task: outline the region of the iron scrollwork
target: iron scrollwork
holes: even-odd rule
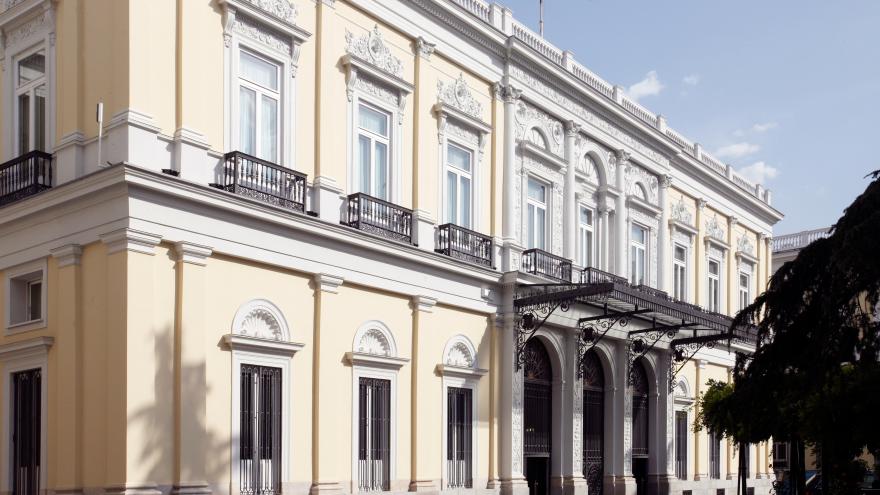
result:
[[[687,362],[693,358],[702,348],[714,348],[715,341],[710,340],[706,341],[701,341],[673,342],[670,347],[670,351],[672,355],[670,361],[669,390],[672,391],[674,387],[675,378]]]
[[[570,308],[570,303],[566,301],[559,302],[547,303],[520,309],[515,324],[517,340],[516,345],[516,351],[515,368],[518,372],[523,367],[526,357],[524,351],[527,343],[532,339],[535,334],[544,324],[557,308],[566,313]]]
[[[626,327],[631,319],[640,314],[650,311],[646,309],[636,309],[632,311],[622,312],[613,312],[609,314],[606,303],[603,310],[603,314],[591,317],[581,318],[578,322],[581,330],[578,339],[578,358],[577,363],[581,363],[577,369],[577,374],[578,378],[583,378],[583,360],[585,355],[600,342],[610,330],[615,327],[622,328]]]
[[[655,321],[651,328],[631,331],[628,337],[628,384],[633,385],[633,364],[639,359],[647,354],[664,336],[671,339],[675,337],[679,329],[695,326],[695,324],[682,322],[681,324],[673,325],[657,325]]]

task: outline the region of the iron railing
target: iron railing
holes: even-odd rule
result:
[[[342,222],[348,226],[393,240],[412,244],[412,211],[389,202],[363,193],[356,193],[348,196],[348,211],[347,220]]]
[[[213,186],[241,196],[249,197],[268,204],[304,213],[305,206],[306,188],[307,175],[258,158],[239,151],[234,151],[224,155],[223,182]]]
[[[493,267],[493,242],[491,238],[477,232],[452,224],[448,223],[439,226],[436,252],[472,263],[488,267]]]
[[[360,492],[385,491],[390,490],[390,413],[391,409],[390,398],[390,380],[361,377],[359,383],[359,406],[358,487]]]
[[[34,195],[44,190],[51,188],[53,180],[52,155],[44,152],[35,150],[8,161],[0,165],[0,206]]]
[[[522,259],[522,270],[528,273],[540,275],[565,282],[572,282],[572,263],[570,260],[560,257],[539,249],[530,249],[523,252]]]
[[[472,449],[473,445],[472,390],[467,388],[449,387],[447,391],[447,488],[472,488]]]

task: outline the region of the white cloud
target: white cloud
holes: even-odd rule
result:
[[[682,80],[684,84],[691,86],[695,86],[700,83],[700,78],[699,74],[691,74],[686,76],[682,79]]]
[[[768,165],[763,161],[759,161],[737,170],[740,174],[750,181],[761,184],[765,184],[767,180],[775,178],[779,175],[778,169]]]
[[[765,123],[757,123],[753,125],[751,129],[755,132],[760,133],[765,132],[774,128],[778,127],[778,122],[767,122]]]
[[[721,147],[714,154],[719,158],[739,158],[750,155],[759,151],[761,146],[746,142],[740,142]]]
[[[652,70],[647,73],[644,79],[630,86],[626,91],[629,97],[634,100],[638,100],[643,97],[648,96],[657,95],[664,89],[664,85],[659,80],[656,71]]]
[[[732,134],[736,137],[741,137],[745,135],[745,132],[741,129],[736,129]]]

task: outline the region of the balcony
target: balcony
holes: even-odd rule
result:
[[[342,224],[392,240],[412,244],[412,211],[381,199],[373,197],[363,193],[356,193],[348,196],[347,205],[347,218]]]
[[[5,205],[36,194],[52,187],[52,155],[41,151],[32,151],[0,165],[0,206]]]
[[[564,258],[560,257],[539,249],[530,249],[523,252],[522,263],[521,265],[522,271],[533,274],[540,275],[553,279],[568,283],[572,282],[572,262]]]
[[[304,212],[305,206],[306,182],[306,175],[278,165],[235,150],[224,155],[223,182],[212,186],[239,195],[251,198],[275,206],[300,212]]]
[[[471,230],[453,224],[449,223],[438,226],[437,252],[458,259],[475,264],[491,268],[493,267],[493,242],[491,238]]]

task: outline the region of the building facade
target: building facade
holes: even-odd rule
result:
[[[751,350],[748,334],[724,335],[732,315],[762,289],[771,271],[771,228],[781,217],[763,186],[752,184],[612,86],[514,19],[508,8],[475,0],[5,0],[0,11],[3,133],[0,148],[0,261],[3,333],[0,339],[3,405],[0,429],[0,493],[233,494],[400,492],[538,494],[733,493],[739,456],[746,456],[750,486],[768,492],[770,447],[763,443],[741,453],[725,440],[692,429],[696,399],[708,379],[729,380],[735,352]]]

